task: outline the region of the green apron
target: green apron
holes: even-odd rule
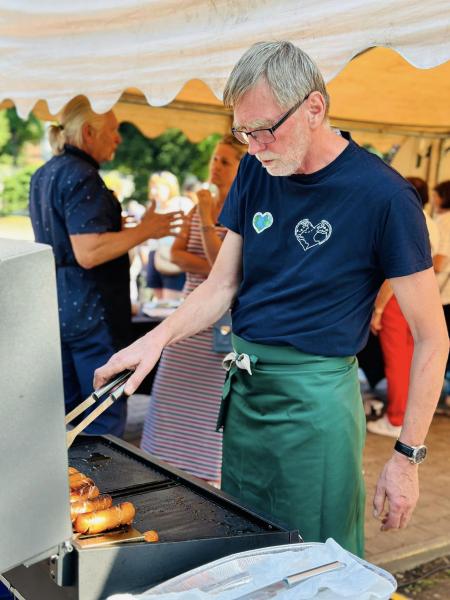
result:
[[[358,365],[355,357],[327,357],[304,354],[289,346],[273,346],[251,343],[233,335],[234,356],[230,355],[223,361],[229,370],[225,385],[218,427],[224,430],[223,445],[222,489],[257,511],[268,514],[293,529],[298,529],[304,541],[323,542],[331,536],[347,550],[362,557],[364,552],[364,515],[365,495],[362,468],[362,454],[365,438],[365,418],[357,374]]]

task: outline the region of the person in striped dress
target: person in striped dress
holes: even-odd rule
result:
[[[166,349],[162,356],[152,389],[152,398],[145,420],[141,444],[141,448],[179,468],[208,481],[217,483],[220,479],[222,456],[222,433],[215,431],[225,374],[221,365],[224,355],[213,351],[213,327],[209,328]],[[198,191],[198,205],[193,209],[185,233],[177,238],[172,248],[172,259],[187,275],[183,293],[185,297],[205,280],[220,249],[226,231],[215,224],[237,171],[240,160],[247,148],[238,142],[230,134],[219,141],[211,158],[209,180],[212,190],[204,189]]]

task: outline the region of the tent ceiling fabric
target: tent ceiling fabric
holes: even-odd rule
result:
[[[95,110],[102,113],[114,105],[125,90],[138,87],[152,106],[163,106],[172,101],[189,80],[203,80],[220,99],[224,83],[234,64],[248,46],[259,40],[289,39],[307,51],[318,63],[327,80],[331,80],[359,52],[373,46],[392,47],[411,64],[421,68],[435,67],[450,58],[450,39],[448,23],[448,0],[344,0],[340,2],[332,0],[182,0],[81,0],[40,0],[3,0],[0,9],[0,58],[2,70],[0,99],[12,99],[21,116],[27,116],[38,100],[46,100],[51,113],[56,114],[69,99],[82,92],[89,97]],[[353,102],[343,99],[343,110]]]
[[[358,122],[360,127],[367,123],[386,125],[391,129],[417,131],[432,133],[450,133],[450,61],[432,69],[418,69],[412,66],[394,51],[383,48],[377,48],[362,54],[348,64],[341,73],[328,84],[331,100],[330,117],[337,119]]]

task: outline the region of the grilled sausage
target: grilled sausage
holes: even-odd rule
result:
[[[92,484],[87,484],[79,488],[70,492],[70,501],[71,503],[83,500],[87,500],[92,499],[98,497],[100,493],[98,487]]]
[[[70,507],[71,515],[71,519],[73,523],[78,515],[94,511],[106,509],[112,507],[112,499],[110,495],[105,494],[89,500],[81,500],[71,503]]]
[[[121,503],[123,504],[106,509],[78,515],[75,521],[74,526],[75,531],[84,534],[95,534],[124,525],[128,525],[132,523],[135,515],[135,508],[132,503],[128,502]]]
[[[79,473],[79,472],[76,468],[72,467],[69,466],[68,470],[69,476]]]
[[[69,483],[71,486],[75,484],[79,481],[87,477],[85,474],[80,472],[76,472],[76,473],[69,474]]]
[[[94,485],[94,481],[92,479],[81,473],[79,473],[69,477],[69,485],[71,491],[75,491],[87,485]]]

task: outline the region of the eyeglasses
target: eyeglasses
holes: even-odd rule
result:
[[[231,132],[238,141],[244,144],[249,144],[249,138],[252,137],[257,142],[261,144],[270,144],[276,140],[274,133],[307,99],[312,92],[310,92],[303,100],[299,101],[270,128],[258,129],[251,131],[238,130],[232,127]]]

